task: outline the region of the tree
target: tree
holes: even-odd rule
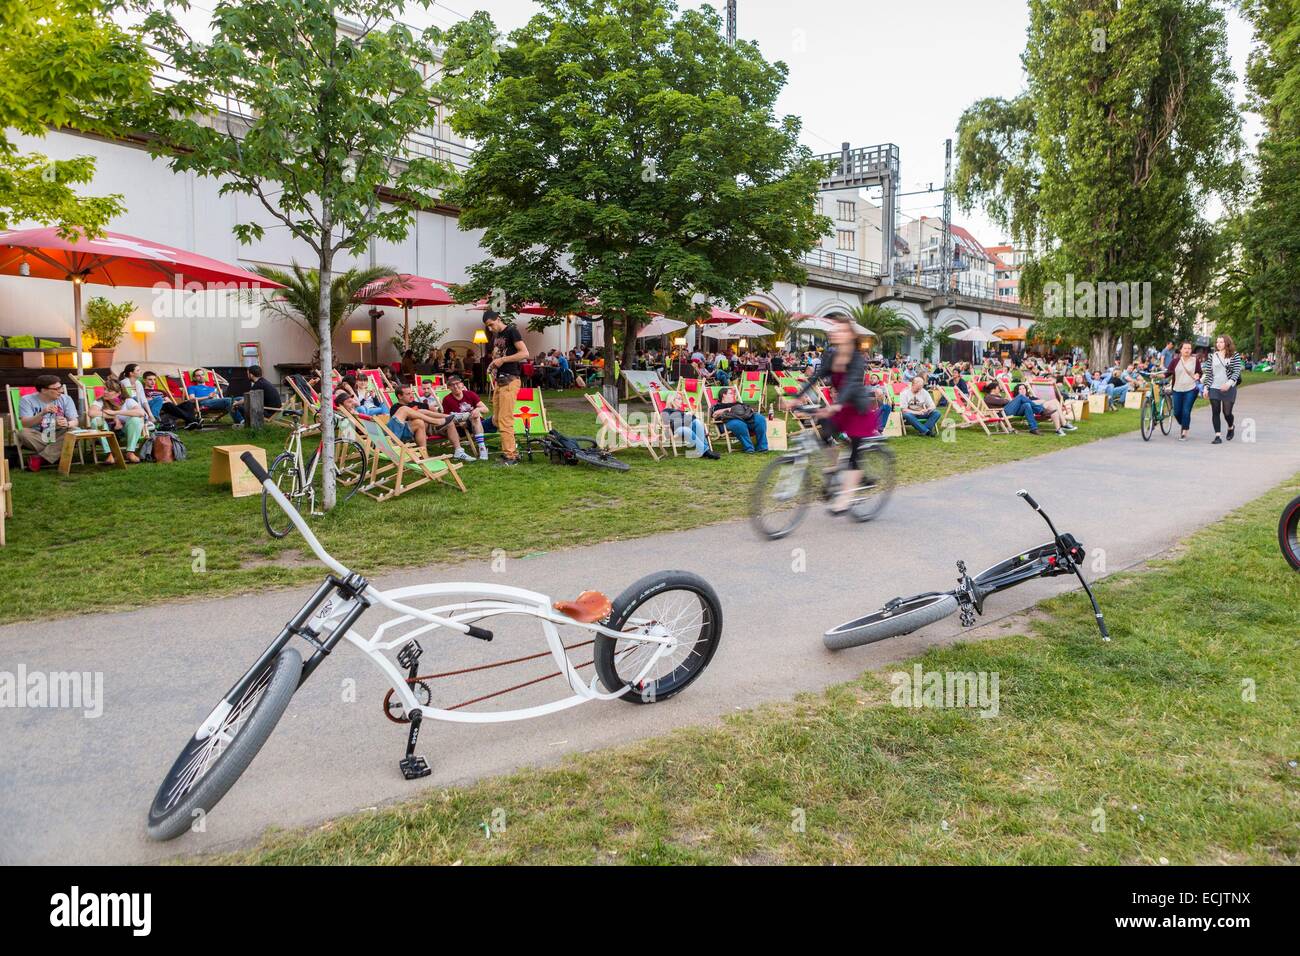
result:
[[[784,63],[768,63],[751,41],[727,46],[718,14],[710,7],[680,12],[667,0],[538,0],[542,10],[501,48],[487,93],[456,102],[451,125],[479,145],[469,169],[448,197],[461,208],[461,228],[485,230],[481,243],[491,257],[470,267],[470,279],[457,293],[463,298],[487,296],[502,305],[537,299],[559,314],[598,308],[605,322],[606,365],[613,368],[617,336],[625,367],[632,360],[635,330],[655,307],[657,291],[667,295],[673,313],[703,315],[709,300],[732,303],[779,280],[806,281],[799,257],[814,246],[831,221],[815,213],[813,199],[823,169],[798,142],[799,122],[795,117],[776,118],[775,103],[787,77]],[[481,59],[483,35],[462,25],[453,28],[447,63]]]
[[[319,361],[326,340],[331,343],[338,328],[352,316],[361,305],[356,299],[363,290],[372,295],[380,295],[401,284],[394,270],[383,265],[364,269],[353,268],[333,276],[327,296],[321,296],[320,272],[294,263],[289,271],[266,266],[255,267],[257,273],[283,286],[266,305],[274,314],[299,326],[317,343],[317,352],[312,362]],[[324,300],[329,302],[328,312],[322,321],[321,307]],[[322,339],[322,330],[328,328],[326,339]]]
[[[455,72],[438,68],[441,32],[433,27],[417,35],[397,21],[404,5],[396,0],[217,0],[212,16],[213,38],[208,42],[192,40],[181,30],[169,10],[154,11],[146,25],[182,76],[165,92],[174,117],[160,124],[159,152],[168,154],[173,169],[221,179],[220,193],[254,196],[264,213],[316,253],[320,302],[316,311],[321,349],[324,506],[331,509],[335,500],[330,328],[336,255],[361,255],[371,240],[404,241],[419,206],[428,206],[455,175],[448,164],[411,149],[410,135],[435,125],[440,101],[457,94],[460,84],[474,82],[478,62],[463,57]],[[239,241],[247,243],[263,236],[264,224],[248,220],[234,226]],[[214,105],[220,97],[237,113],[223,116]],[[460,32],[468,38],[482,22],[475,19]]]
[[[96,161],[88,155],[54,162],[38,152],[22,152],[10,138],[11,131],[42,138],[50,128],[68,127],[109,137],[137,124],[153,103],[152,74],[155,64],[138,35],[109,19],[113,11],[135,6],[100,0],[0,0],[0,19],[4,40],[0,45],[0,231],[25,220],[58,227],[61,236],[99,235],[113,218],[124,211],[120,195],[93,197],[80,195],[75,187],[92,182]]]
[[[986,99],[973,104],[959,120],[956,194],[964,210],[977,203],[1022,246],[1037,252],[1021,275],[1022,300],[1041,308],[1044,335],[1090,343],[1094,363],[1109,360],[1121,335],[1127,348],[1188,327],[1209,293],[1214,235],[1201,213],[1212,196],[1231,196],[1241,185],[1239,115],[1234,104],[1223,14],[1213,0],[1127,0],[1122,4],[1077,3],[1073,0],[1030,0],[1030,25],[1023,60],[1028,88],[1012,100]],[[1145,314],[1118,296],[1118,283],[1137,283]],[[1059,314],[1051,314],[1063,288],[1078,291]]]

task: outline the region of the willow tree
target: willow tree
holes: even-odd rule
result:
[[[1032,254],[1022,276],[1023,297],[1040,308],[1045,331],[1090,343],[1094,363],[1109,359],[1120,336],[1126,349],[1188,329],[1210,285],[1209,253],[1214,237],[1203,212],[1212,197],[1232,194],[1240,184],[1240,118],[1234,103],[1224,15],[1213,0],[1088,0],[1031,0],[1027,44],[1022,57],[1028,87],[1013,99],[981,99],[965,111],[959,123],[956,195],[964,210],[978,204]],[[1097,294],[1102,285],[1132,287],[1144,296],[1148,315],[1133,307],[1117,309]],[[1054,316],[1046,290],[1078,289],[1078,302]]]
[[[604,320],[607,368],[615,361],[614,340],[619,339],[625,366],[634,354],[635,331],[666,296],[673,314],[703,314],[709,300],[732,304],[779,280],[806,281],[800,257],[814,247],[830,221],[814,212],[813,199],[823,169],[798,142],[799,120],[775,115],[775,104],[787,78],[784,63],[768,63],[753,42],[727,45],[718,13],[709,7],[678,12],[675,3],[656,0],[539,0],[540,13],[498,45],[499,53],[486,94],[454,103],[452,126],[479,144],[469,169],[448,197],[461,208],[460,227],[483,230],[481,245],[491,257],[471,266],[461,298],[488,296],[504,306],[537,299],[559,313],[598,309]],[[467,28],[453,28],[448,64],[481,57],[482,36]]]

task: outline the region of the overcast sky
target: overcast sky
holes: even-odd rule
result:
[[[956,121],[967,106],[983,96],[1013,96],[1024,86],[1020,61],[1028,19],[1026,0],[934,0],[906,3],[882,3],[877,0],[738,0],[738,36],[758,43],[766,59],[785,61],[790,75],[778,109],[803,118],[803,142],[816,152],[837,151],[844,140],[856,147],[888,142],[899,145],[903,193],[943,185],[945,137],[955,136]],[[417,26],[432,22],[448,26],[477,9],[486,9],[504,33],[523,25],[539,9],[532,0],[448,0],[423,9],[412,2],[404,19]],[[1230,54],[1239,79],[1236,94],[1239,103],[1245,96],[1241,78],[1251,43],[1251,29],[1229,8]],[[900,202],[900,226],[910,218],[941,214],[942,194],[904,196]],[[954,208],[954,221],[967,227],[987,246],[1004,239],[978,210],[964,216]],[[1251,116],[1246,127],[1248,143],[1253,147],[1259,126]],[[701,0],[678,0],[681,8],[705,6]],[[707,3],[725,12],[725,0]],[[211,5],[197,0],[198,10]]]

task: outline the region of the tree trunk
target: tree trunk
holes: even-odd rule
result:
[[[325,203],[322,210],[321,251],[319,262],[319,298],[318,333],[320,339],[321,395],[321,462],[323,488],[322,507],[325,511],[332,510],[336,502],[334,439],[335,435],[335,421],[333,412],[331,298],[332,268],[332,223],[330,205]]]
[[[613,315],[606,314],[603,318],[605,340],[603,350],[605,365],[603,374],[601,391],[606,400],[612,405],[617,406],[619,402],[618,387],[614,377],[614,372],[617,355],[615,351],[614,338],[615,319]]]
[[[1291,348],[1291,336],[1289,332],[1280,331],[1276,334],[1274,349],[1275,355],[1274,374],[1289,375],[1293,374],[1294,357]]]
[[[1089,368],[1095,371],[1108,367],[1113,360],[1114,350],[1114,331],[1107,327],[1100,327],[1092,331],[1090,335],[1089,360]]]
[[[1120,362],[1121,367],[1125,368],[1134,361],[1134,341],[1132,332],[1123,333],[1122,340],[1122,348]]]
[[[621,369],[630,369],[633,365],[637,340],[635,336],[640,320],[635,321],[630,317],[625,315],[622,320],[624,335],[622,346]]]

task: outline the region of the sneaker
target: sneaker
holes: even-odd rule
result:
[[[185,426],[186,430],[198,430],[202,428],[202,423],[198,420],[189,422]]]
[[[28,460],[28,467],[30,471],[37,472],[42,468],[43,459],[38,455],[31,455]]]
[[[1214,439],[1212,440],[1211,445],[1219,445],[1224,442],[1220,436],[1216,435]]]
[[[1072,424],[1067,423],[1063,427],[1066,432],[1073,432],[1078,430],[1077,426]]]
[[[712,460],[720,460],[721,456],[717,453],[710,449],[702,453],[700,457]]]
[[[518,458],[502,457],[499,462],[503,466],[511,467],[516,466],[520,463]]]
[[[1226,440],[1230,442],[1233,440],[1235,429],[1232,425],[1227,430],[1226,436]]]
[[[1187,440],[1187,436],[1185,435],[1180,435],[1178,439],[1179,442],[1186,442]]]
[[[464,451],[463,447],[455,450],[452,457],[456,460],[471,462],[475,460],[474,458]]]
[[[489,454],[487,448],[484,446],[479,449],[479,455],[478,457],[480,461],[485,461],[489,460]]]
[[[1035,428],[1029,430],[1029,435],[1037,437],[1043,433],[1041,431]]]

